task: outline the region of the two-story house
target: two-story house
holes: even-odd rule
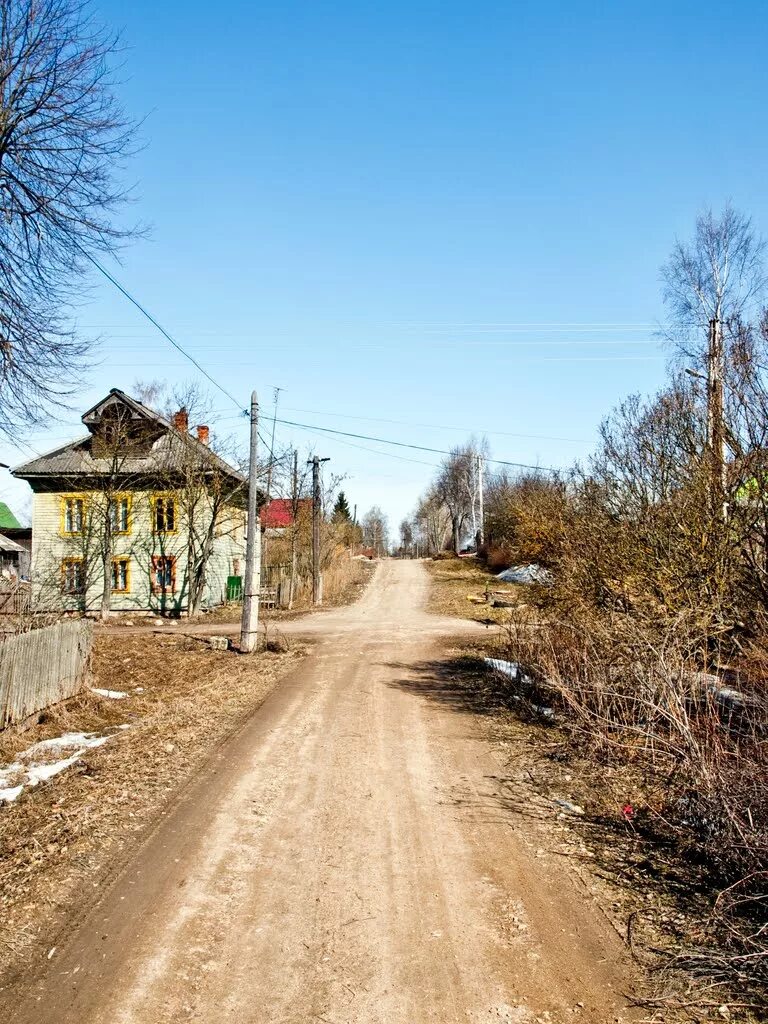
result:
[[[240,576],[245,555],[247,479],[209,448],[208,427],[198,426],[196,436],[189,433],[187,411],[176,412],[172,422],[115,388],[108,396],[81,416],[88,435],[13,469],[14,475],[27,481],[33,490],[32,563],[33,600],[37,606],[105,613],[146,611],[175,613],[208,607],[224,602],[228,576]]]

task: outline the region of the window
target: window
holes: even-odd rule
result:
[[[172,556],[153,556],[152,561],[152,587],[155,592],[174,592],[176,588],[176,559]]]
[[[64,497],[62,500],[62,513],[61,532],[65,535],[82,535],[85,516],[85,500],[81,497]]]
[[[126,557],[119,557],[112,560],[112,591],[118,593],[127,593],[130,589],[130,559]]]
[[[62,563],[62,592],[71,595],[81,595],[84,591],[85,579],[83,559],[65,559]]]
[[[156,534],[173,533],[176,531],[176,507],[174,497],[167,495],[156,495],[153,500],[153,529]]]
[[[111,529],[113,533],[126,534],[130,532],[130,523],[131,499],[129,495],[121,495],[110,499],[110,513]]]

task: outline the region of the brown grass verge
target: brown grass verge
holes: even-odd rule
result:
[[[337,560],[324,574],[323,608],[344,606],[354,603],[362,594],[372,579],[376,566],[375,562],[359,559],[350,559],[346,557]],[[305,587],[298,593],[293,610],[261,608],[260,617],[270,622],[288,621],[305,613],[311,608],[311,591]],[[199,623],[235,623],[240,621],[243,605],[239,602],[231,602],[193,620]]]
[[[493,607],[493,602],[484,600],[487,589],[524,608],[527,587],[504,585],[474,557],[446,559],[427,560],[425,564],[432,581],[428,610],[435,614],[465,618],[481,622],[504,623],[508,616],[505,608]]]
[[[522,695],[515,683],[487,669],[483,657],[509,657],[504,640],[494,647],[470,642],[456,647],[444,670],[453,701],[481,717],[492,739],[505,751],[504,805],[509,812],[525,817],[527,830],[541,844],[536,856],[566,859],[623,936],[635,960],[647,972],[646,992],[638,1001],[648,1012],[648,1022],[761,1021],[768,1019],[768,1002],[750,978],[739,980],[732,970],[725,970],[729,943],[716,913],[718,889],[712,882],[710,864],[692,856],[655,831],[648,831],[645,811],[650,781],[642,764],[608,756],[598,758],[582,742],[577,728],[560,707],[554,724],[535,711],[542,694]],[[558,799],[583,810],[583,814],[559,807]],[[720,973],[713,969],[719,958],[724,965]]]
[[[131,726],[102,747],[87,751],[79,762],[53,779],[23,793],[16,803],[0,808],[0,970],[9,973],[22,966],[32,949],[49,941],[66,909],[89,899],[115,859],[124,854],[209,756],[212,750],[260,705],[279,680],[302,656],[306,648],[296,645],[280,653],[266,651],[251,659],[209,648],[202,640],[188,637],[146,634],[139,636],[98,636],[94,647],[94,686],[131,693],[125,700],[104,699],[89,691],[42,713],[34,727],[0,733],[0,762],[4,763],[36,741],[71,731],[102,731],[123,723]]]
[[[507,810],[527,817],[533,834],[540,830],[541,855],[566,859],[609,914],[649,978],[644,1006],[648,1021],[768,1020],[768,998],[764,984],[765,947],[762,909],[768,876],[760,872],[727,889],[721,861],[733,864],[750,850],[726,841],[707,803],[704,824],[713,830],[711,844],[701,842],[698,814],[702,793],[680,767],[681,756],[671,768],[663,763],[663,744],[646,742],[647,729],[620,729],[614,710],[609,731],[597,730],[586,719],[575,692],[600,684],[595,658],[571,659],[568,671],[555,672],[551,657],[542,665],[543,648],[565,656],[570,648],[557,633],[557,619],[531,588],[518,588],[520,603],[504,612],[508,627],[491,643],[470,642],[457,648],[445,671],[455,700],[477,715],[506,753]],[[474,567],[464,560],[431,564],[433,607],[445,614],[464,614],[462,602],[482,578]],[[521,686],[487,669],[484,656],[524,662],[534,684]],[[654,679],[665,671],[665,659],[650,659],[651,650],[636,658],[635,675],[642,663]],[[719,713],[713,721],[722,747],[725,727],[740,724]],[[607,648],[600,663],[614,670],[619,648]],[[693,704],[678,708],[691,716],[691,740],[697,739]],[[675,703],[667,693],[665,700],[667,733]],[[561,799],[582,809],[584,814],[561,808],[553,802]],[[630,692],[636,702],[644,695],[639,677]],[[541,714],[541,705],[554,707],[555,721]],[[747,748],[743,729],[734,735]]]

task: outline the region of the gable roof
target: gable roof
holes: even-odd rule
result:
[[[163,473],[182,472],[188,464],[189,455],[199,458],[200,464],[225,475],[247,488],[246,478],[205,444],[189,433],[177,430],[167,419],[118,389],[112,389],[108,396],[85,413],[82,418],[88,427],[95,429],[105,408],[117,404],[127,407],[133,420],[141,420],[154,427],[157,435],[145,451],[120,457],[119,476],[156,476]],[[33,482],[71,476],[96,477],[107,476],[115,471],[114,458],[95,454],[93,448],[93,433],[89,434],[12,469],[13,476]]]
[[[17,529],[21,528],[19,522],[11,511],[7,504],[0,502],[0,531],[4,529]]]

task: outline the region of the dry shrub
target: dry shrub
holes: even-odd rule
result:
[[[583,606],[576,612],[571,606],[567,617],[551,614],[547,621],[534,624],[513,608],[508,628],[508,658],[522,662],[547,700],[558,705],[573,743],[596,763],[624,766],[628,788],[638,795],[633,811],[633,824],[647,839],[675,849],[680,860],[696,863],[705,871],[713,890],[713,911],[704,931],[713,944],[689,954],[702,972],[706,963],[733,983],[758,987],[768,984],[768,711],[759,673],[738,676],[738,692],[718,677],[700,670],[702,652],[711,651],[711,637],[697,632],[698,616],[646,620],[617,612],[599,615]]]

